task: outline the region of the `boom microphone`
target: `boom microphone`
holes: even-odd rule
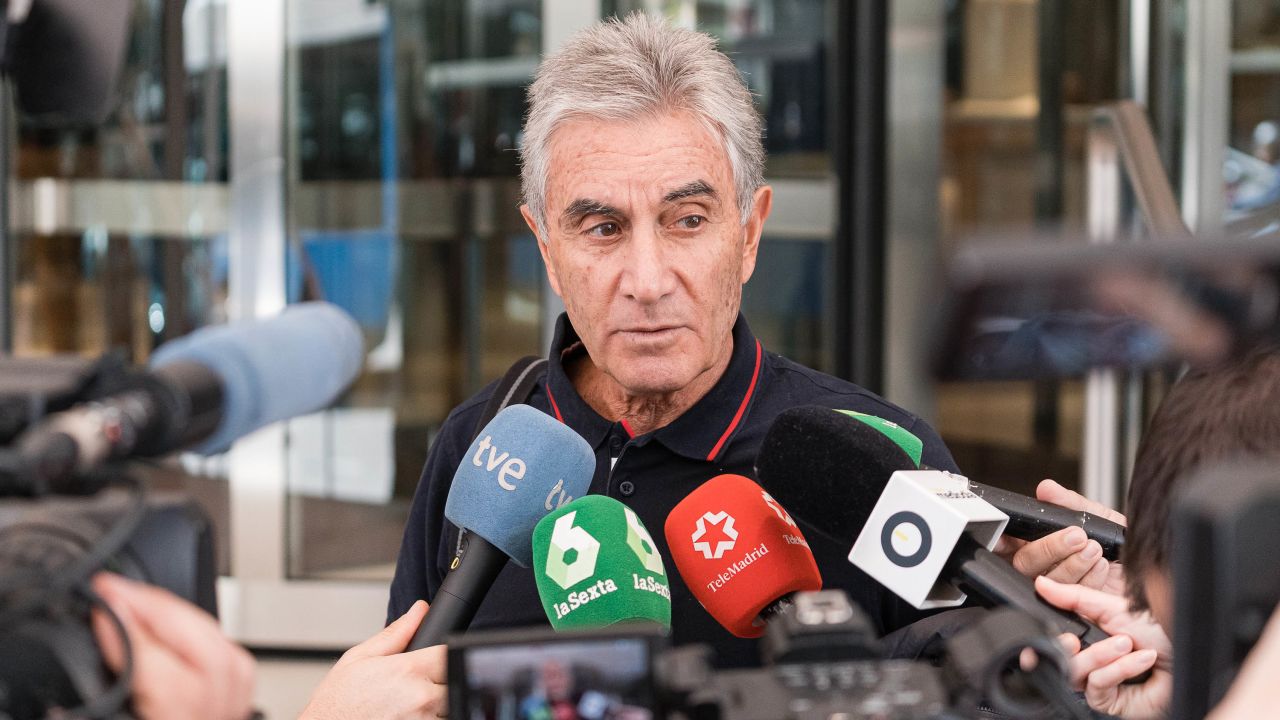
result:
[[[784,411],[767,432],[756,464],[762,485],[832,540],[854,548],[849,560],[911,604],[921,608],[953,606],[964,601],[963,586],[990,604],[1014,606],[1059,632],[1072,632],[1088,644],[1107,638],[1101,630],[1074,615],[1052,607],[1039,598],[1032,583],[990,550],[1008,518],[967,489],[967,479],[939,471],[919,471],[900,447],[873,428],[846,415],[825,408],[805,407]]]
[[[783,412],[767,432],[757,460],[758,473],[777,478],[804,475],[806,483],[779,482],[779,487],[769,488],[788,505],[811,507],[825,518],[819,526],[839,525],[842,538],[856,533],[860,525],[849,527],[849,517],[836,518],[869,492],[877,496],[892,472],[903,469],[930,469],[920,463],[920,441],[912,433],[889,421],[874,416],[807,405]],[[1074,511],[1037,500],[1018,493],[966,480],[968,490],[1010,517],[1003,534],[1025,540],[1036,540],[1066,527],[1079,527],[1102,547],[1104,558],[1118,560],[1124,541],[1125,526],[1083,511]],[[807,490],[806,485],[813,485],[815,495],[831,501],[819,507],[816,503],[800,503],[787,495]],[[830,474],[809,471],[810,465],[825,468],[848,467],[846,472]]]
[[[273,318],[205,328],[161,346],[154,355],[151,372],[138,373],[130,389],[50,415],[18,438],[15,451],[0,457],[0,495],[93,491],[77,477],[109,460],[160,455],[186,448],[206,454],[224,450],[232,441],[270,423],[324,408],[359,374],[363,359],[363,342],[358,326],[344,311],[326,302],[295,304]]]
[[[552,626],[557,630],[602,627],[622,622],[653,622],[669,629],[671,621],[670,587],[663,562],[650,534],[634,511],[615,499],[600,495],[587,495],[562,506],[541,519],[533,530],[534,574],[540,598]]]
[[[716,620],[738,638],[757,638],[765,632],[763,620],[778,610],[781,603],[797,592],[820,590],[822,582],[816,562],[805,538],[788,513],[763,488],[744,476],[725,474],[714,478],[701,485],[675,506],[665,521],[665,535],[676,566],[694,596]]]
[[[595,456],[589,445],[570,428],[528,405],[518,404],[503,409],[479,432],[456,470],[446,502],[445,517],[462,530],[458,554],[408,648],[412,650],[442,644],[448,634],[466,629],[508,558],[525,568],[533,563],[532,533],[542,516],[588,491],[595,466]]]

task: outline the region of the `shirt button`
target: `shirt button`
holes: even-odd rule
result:
[[[635,486],[633,482],[629,480],[624,480],[619,484],[618,489],[620,494],[625,497],[631,497],[635,492]]]
[[[621,438],[617,436],[613,436],[610,440],[610,447],[615,453],[621,449],[623,445],[623,442]]]

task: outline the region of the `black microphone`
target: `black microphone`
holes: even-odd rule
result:
[[[756,472],[763,487],[798,518],[803,520],[834,541],[851,548],[865,529],[892,475],[899,470],[918,470],[915,462],[896,443],[859,420],[827,408],[811,406],[790,409],[780,414],[766,434],[756,461]],[[967,533],[960,536],[937,575],[922,587],[917,581],[915,590],[927,590],[937,579],[964,588],[990,605],[1010,605],[1031,615],[1056,632],[1071,632],[1088,645],[1109,637],[1102,630],[1071,613],[1055,608],[1039,597],[1031,581]],[[982,501],[970,493],[960,492],[961,499]],[[928,553],[928,541],[922,541],[923,552]],[[950,476],[961,489],[959,476]],[[889,588],[901,596],[900,588]]]
[[[852,417],[845,412],[814,406],[790,409],[779,416],[761,448],[758,462],[771,463],[771,470],[780,463],[792,464],[800,461],[799,453],[814,453],[824,467],[846,467],[846,472],[807,480],[818,495],[836,500],[821,510],[831,523],[842,524],[836,516],[849,504],[852,494],[862,495],[867,489],[847,481],[847,474],[886,480],[893,471],[903,469],[933,469],[916,461],[920,440],[903,428],[894,425],[893,430],[905,444],[900,444],[875,426],[886,421],[874,416]],[[1125,526],[1087,512],[1070,510],[1017,493],[968,480],[968,490],[1010,517],[1003,534],[1025,540],[1036,540],[1068,527],[1079,527],[1101,546],[1104,558],[1118,560],[1124,544]],[[809,439],[799,439],[804,434],[814,435]]]
[[[1009,516],[1009,522],[1004,531],[1005,535],[1025,540],[1036,540],[1065,528],[1074,526],[1082,528],[1089,538],[1098,542],[1102,549],[1103,556],[1109,560],[1118,560],[1124,545],[1125,526],[1084,511],[1076,511],[1040,501],[1022,494],[969,480],[968,489]]]
[[[318,302],[293,305],[275,317],[205,328],[161,346],[154,355],[150,371],[134,373],[126,389],[48,416],[19,436],[12,447],[0,453],[0,496],[93,493],[101,480],[88,474],[106,461],[159,455],[185,448],[207,454],[224,450],[232,441],[267,424],[326,407],[358,375],[363,363],[363,340],[355,320],[335,305]]]

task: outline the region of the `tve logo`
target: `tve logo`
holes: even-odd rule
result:
[[[491,473],[497,470],[497,478],[499,486],[504,490],[514,491],[518,488],[509,481],[523,479],[527,470],[525,461],[519,458],[511,456],[508,452],[499,452],[492,442],[492,436],[487,435],[480,441],[476,453],[472,459],[472,464],[477,467],[483,467],[487,471]]]
[[[732,550],[736,544],[738,533],[734,527],[734,518],[724,511],[713,513],[707,511],[696,522],[696,528],[691,537],[694,550],[701,552],[706,559],[721,559],[727,551]],[[708,534],[708,525],[717,528],[719,535],[724,538],[717,541],[713,549],[709,540],[702,539]]]

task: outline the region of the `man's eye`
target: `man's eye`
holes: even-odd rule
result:
[[[691,215],[679,219],[676,224],[682,229],[689,230],[693,230],[697,229],[706,222],[706,218],[699,215]]]
[[[600,238],[612,237],[618,234],[620,230],[618,223],[608,222],[594,226],[587,231],[590,236]]]

